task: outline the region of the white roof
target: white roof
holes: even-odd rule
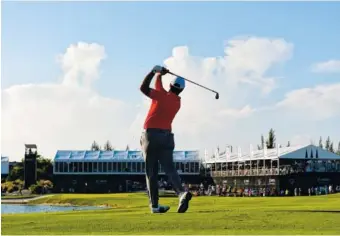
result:
[[[214,163],[237,162],[235,161],[241,162],[253,160],[261,160],[284,159],[311,159],[315,158],[329,160],[340,160],[340,155],[333,153],[321,148],[314,145],[296,145],[298,146],[283,147],[279,148],[269,149],[265,148],[264,150],[254,150],[250,149],[250,152],[242,154],[240,149],[237,150],[237,153],[228,153],[227,149],[225,153],[217,153],[212,157],[205,156],[205,163]]]
[[[104,161],[127,162],[129,161],[134,162],[144,161],[141,151],[124,151],[120,150],[108,151],[89,151],[83,150],[85,151],[70,150],[72,151],[64,150],[58,150],[54,158],[54,161],[73,161],[77,162],[77,161],[81,162],[86,161]],[[174,151],[173,154],[174,161],[199,161],[199,151]]]

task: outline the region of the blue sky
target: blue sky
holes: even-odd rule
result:
[[[340,19],[340,4],[335,2],[331,3],[301,3],[285,2],[281,3],[269,2],[258,3],[228,2],[168,2],[125,2],[85,2],[33,3],[3,2],[2,28],[3,36],[2,42],[3,76],[2,87],[6,88],[11,85],[21,83],[47,82],[56,79],[59,72],[54,60],[57,53],[62,53],[69,44],[79,41],[96,42],[104,45],[109,57],[103,63],[103,78],[95,85],[105,96],[116,94],[120,97],[126,96],[125,89],[132,89],[150,67],[158,63],[171,54],[172,48],[179,45],[188,45],[192,54],[203,56],[223,56],[224,41],[239,35],[253,35],[265,37],[282,37],[295,44],[294,58],[286,66],[284,76],[289,77],[289,82],[282,81],[282,93],[289,89],[307,86],[325,79],[310,73],[309,68],[311,63],[337,57],[340,52],[340,31],[336,29]],[[119,83],[112,81],[111,77],[120,78]],[[335,81],[336,77],[329,77],[328,80]],[[16,69],[20,63],[20,70]]]
[[[339,82],[339,73],[312,73],[311,66],[316,63],[340,59],[340,33],[339,29],[340,15],[340,2],[264,2],[260,3],[248,2],[90,2],[38,2],[34,3],[2,2],[2,91],[9,91],[14,85],[31,84],[59,83],[62,73],[60,67],[56,62],[56,55],[64,53],[69,46],[78,42],[95,43],[104,46],[107,57],[100,65],[101,77],[94,84],[95,89],[103,98],[118,99],[133,105],[141,103],[142,96],[138,91],[139,83],[154,64],[162,64],[165,59],[171,57],[173,47],[188,46],[190,55],[201,57],[224,57],[224,48],[227,41],[239,36],[251,36],[282,39],[294,45],[292,57],[281,65],[277,65],[269,68],[266,74],[278,77],[276,90],[267,96],[261,96],[238,103],[256,108],[260,106],[272,105],[284,99],[285,95],[290,91],[322,85],[335,84]],[[317,131],[304,130],[288,132],[282,127],[286,140],[295,135],[316,136]],[[331,124],[324,130],[329,130],[335,126]],[[301,123],[295,123],[291,126],[298,127]],[[318,123],[307,123],[312,126]],[[263,131],[269,127],[262,127]],[[219,91],[223,97],[223,91]]]

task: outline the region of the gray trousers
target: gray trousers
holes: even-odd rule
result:
[[[175,169],[173,161],[173,153],[175,146],[174,139],[174,135],[169,131],[162,130],[158,129],[148,129],[147,131],[143,132],[140,141],[142,149],[143,156],[146,164],[146,180],[150,202],[153,208],[158,207],[158,168],[160,163],[173,187],[177,194],[183,192],[184,190],[181,184],[181,180],[176,169]]]

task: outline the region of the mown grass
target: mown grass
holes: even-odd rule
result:
[[[40,195],[4,195],[6,196],[1,196],[1,199],[5,199],[3,200],[8,199],[28,199],[33,198],[38,196]]]
[[[195,234],[269,234],[273,235],[282,234],[313,234],[317,235],[324,234],[340,234],[340,194],[324,196],[268,198],[198,197],[193,198],[189,211],[184,214],[176,214],[177,198],[160,198],[162,204],[168,204],[172,207],[167,214],[149,214],[147,197],[143,194],[62,194],[32,201],[36,204],[61,204],[84,205],[108,205],[113,208],[93,211],[84,211],[6,215],[2,215],[2,234],[6,235],[21,234],[49,235],[54,234],[80,234],[84,235],[93,234]]]

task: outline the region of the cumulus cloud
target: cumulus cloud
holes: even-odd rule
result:
[[[318,73],[340,73],[340,60],[331,60],[327,61],[314,64],[312,67],[312,71]]]
[[[303,117],[306,119],[311,119],[320,120],[330,118],[336,116],[340,116],[340,83],[334,83],[336,84],[320,85],[316,86],[312,88],[306,88],[294,90],[286,94],[285,98],[277,104],[277,107],[280,108],[286,109],[291,115],[296,116]]]
[[[70,46],[65,53],[58,56],[61,67],[64,72],[60,83],[15,85],[2,91],[2,153],[9,155],[14,159],[21,159],[24,143],[36,143],[40,151],[51,158],[57,149],[87,149],[94,139],[102,144],[107,140],[115,140],[114,145],[122,147],[129,141],[128,136],[123,135],[115,139],[118,134],[125,133],[134,118],[133,107],[118,99],[105,98],[91,88],[91,84],[100,76],[100,64],[105,57],[105,50],[103,46],[96,44],[79,43]]]

